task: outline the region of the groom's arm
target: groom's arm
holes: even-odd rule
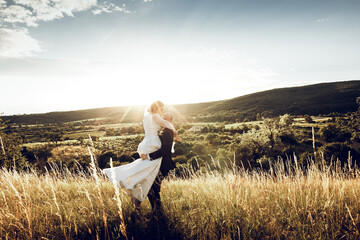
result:
[[[174,134],[172,130],[166,128],[166,129],[163,130],[162,141],[162,145],[160,149],[154,152],[149,154],[150,160],[157,159],[163,156],[168,152],[171,151],[173,140]]]
[[[155,152],[149,154],[149,159],[152,160],[157,159],[163,156],[163,153],[162,149],[160,149]]]

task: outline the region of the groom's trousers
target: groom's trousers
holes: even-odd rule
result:
[[[153,210],[160,210],[161,206],[161,199],[160,194],[161,188],[161,184],[164,178],[160,170],[153,184],[150,189],[149,194],[148,192],[148,197]]]

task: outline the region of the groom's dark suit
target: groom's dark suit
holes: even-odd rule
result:
[[[161,148],[157,151],[149,154],[151,160],[156,159],[162,157],[162,160],[159,173],[154,182],[150,190],[148,195],[150,203],[151,203],[152,209],[159,209],[161,205],[160,192],[161,187],[161,183],[164,177],[168,175],[169,171],[175,168],[175,164],[172,160],[172,151],[171,153],[173,142],[174,134],[172,130],[165,128],[160,135],[161,142],[162,144]]]

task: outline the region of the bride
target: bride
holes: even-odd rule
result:
[[[119,185],[123,188],[126,188],[137,206],[145,199],[159,171],[162,159],[160,158],[153,160],[146,159],[145,161],[140,158],[131,163],[113,168],[108,168],[103,170],[104,172],[113,183]],[[159,116],[163,113],[164,104],[160,101],[155,101],[145,112],[143,121],[143,125],[145,133],[145,136],[143,140],[139,145],[137,151],[139,155],[146,154],[146,155],[156,151],[161,148],[161,143],[159,135],[160,128],[170,128],[176,137],[177,133],[173,125]]]

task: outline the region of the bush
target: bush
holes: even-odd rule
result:
[[[46,145],[38,147],[30,149],[29,149],[25,147],[22,150],[22,154],[25,158],[28,163],[38,169],[42,171],[44,170],[44,168],[48,162],[48,159],[53,156],[51,150],[52,152],[52,147],[49,145]]]
[[[304,118],[305,122],[309,123],[313,123],[314,122],[311,116],[306,114],[305,116],[304,114]]]
[[[104,169],[110,161],[110,157],[112,160],[112,161],[116,161],[118,160],[117,155],[110,151],[108,152],[106,152],[102,154],[98,157],[98,165],[100,169]]]
[[[80,164],[82,168],[86,169],[89,165],[90,161],[90,157],[88,148],[84,146],[80,146],[62,145],[63,146],[56,147],[51,149],[51,154],[52,156],[48,158],[48,162],[54,163],[58,165],[58,166],[62,165],[67,166],[70,171],[77,171],[78,169],[78,163]],[[91,152],[96,155],[94,156],[99,156],[100,151],[90,146]]]
[[[295,145],[297,144],[297,140],[295,138],[292,134],[284,134],[279,136],[281,143],[291,146]]]
[[[208,148],[207,144],[203,143],[195,143],[193,147],[193,152],[198,155],[202,155],[207,154]]]
[[[122,154],[118,159],[120,162],[124,164],[124,163],[128,163],[133,161],[133,158],[131,156],[124,154]]]
[[[216,144],[218,141],[217,142],[219,135],[215,133],[208,133],[205,138],[205,140],[209,142],[211,144]]]
[[[333,160],[339,160],[342,164],[343,165],[348,162],[349,154],[355,161],[357,165],[360,161],[360,155],[357,151],[346,144],[344,143],[334,142],[336,143],[331,143],[326,145],[319,149],[323,154],[324,155],[324,159],[329,163]]]
[[[301,165],[306,166],[308,165],[306,164],[312,160],[314,160],[314,153],[310,152],[305,152],[301,153],[298,159],[298,163]]]
[[[21,170],[25,168],[26,167],[25,160],[25,159],[21,153],[22,148],[21,145],[23,143],[23,139],[19,135],[15,133],[10,133],[12,134],[1,134],[2,144],[1,146],[0,144],[0,167],[4,167],[8,169],[12,169]]]
[[[185,129],[181,128],[178,130],[178,134],[184,134],[185,133]]]
[[[188,159],[187,160],[186,156],[182,155],[178,156],[177,156],[173,158],[173,161],[176,163],[183,164],[187,163]]]
[[[320,128],[319,132],[321,137],[324,138],[325,141],[330,142],[343,142],[348,141],[350,140],[352,136],[350,132],[344,131],[337,125],[333,123],[330,123]]]
[[[184,155],[190,151],[192,147],[191,144],[188,143],[184,141],[180,142],[177,142],[174,147],[175,152],[174,155]]]

